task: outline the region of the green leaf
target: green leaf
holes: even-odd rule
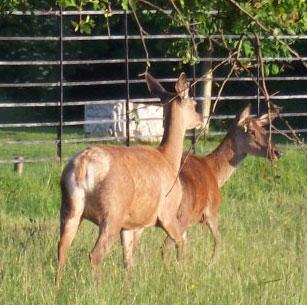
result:
[[[137,6],[136,2],[138,1],[135,0],[129,0],[128,2],[130,7],[134,10],[137,10]]]
[[[247,57],[250,57],[251,56],[253,52],[253,48],[250,42],[249,41],[245,41],[242,43],[242,47],[244,52]]]
[[[61,0],[59,1],[58,1],[61,7],[62,6],[64,8],[72,7],[76,8],[78,7],[75,0]]]
[[[129,0],[122,0],[122,3],[121,4],[123,9],[127,11],[128,11],[129,7]]]
[[[279,66],[276,64],[272,64],[271,71],[273,75],[275,75],[279,73],[280,71]]]
[[[264,66],[264,68],[265,76],[269,76],[270,74],[270,64],[268,64]]]
[[[79,29],[79,23],[74,21],[71,22],[71,23],[74,28],[74,30],[76,33]]]
[[[296,35],[296,31],[292,28],[287,28],[287,33],[290,35]]]

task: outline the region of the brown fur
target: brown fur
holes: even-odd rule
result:
[[[174,96],[166,92],[162,86],[151,76],[147,74],[147,82],[150,90],[156,95],[160,97],[162,102],[167,103],[168,113],[165,122],[165,130],[161,144],[157,149],[146,146],[131,147],[107,146],[91,146],[71,159],[63,172],[61,181],[62,199],[60,240],[58,246],[58,262],[56,282],[58,284],[69,248],[82,219],[88,219],[99,226],[99,236],[90,256],[92,267],[97,272],[99,264],[104,255],[109,251],[121,231],[123,239],[130,240],[135,230],[142,230],[143,228],[159,224],[176,244],[178,251],[178,257],[180,257],[183,242],[176,214],[181,200],[181,185],[177,178],[182,151],[182,147],[185,130],[201,124],[202,118],[195,110],[195,101],[189,98],[186,78],[183,73],[178,80],[176,86],[177,96],[168,103],[169,99]],[[124,260],[127,267],[132,266],[132,257],[124,252]]]

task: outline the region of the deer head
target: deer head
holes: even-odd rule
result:
[[[146,73],[146,80],[148,87],[149,91],[154,95],[160,98],[161,102],[165,108],[165,115],[166,119],[170,119],[168,117],[170,112],[169,110],[171,106],[177,108],[177,110],[180,110],[181,115],[181,119],[185,129],[191,129],[199,127],[203,125],[203,120],[201,114],[196,112],[196,102],[193,98],[189,97],[189,88],[190,86],[187,80],[185,73],[181,73],[176,83],[175,88],[176,94],[168,93],[163,87],[157,80],[148,73]]]
[[[263,127],[269,124],[270,121],[274,120],[278,114],[274,111],[270,111],[270,117],[268,113],[254,118],[248,118],[250,111],[250,104],[242,112],[238,114],[235,120],[235,141],[237,148],[237,150],[244,154],[249,154],[261,157],[265,157],[271,160],[276,160],[280,158],[282,154],[280,150],[276,147],[274,143],[269,137],[266,130]]]

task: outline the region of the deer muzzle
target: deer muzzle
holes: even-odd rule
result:
[[[197,121],[195,129],[199,129],[203,128],[204,124],[203,118],[198,112],[198,123]]]
[[[274,146],[271,149],[271,151],[269,155],[269,159],[273,161],[280,159],[282,155],[282,153],[280,149]]]

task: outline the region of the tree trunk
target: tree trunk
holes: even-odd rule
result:
[[[203,62],[202,65],[201,70],[201,75],[207,75],[203,82],[201,82],[200,91],[201,100],[198,105],[198,111],[203,115],[204,119],[204,125],[207,132],[209,128],[209,125],[208,118],[210,114],[211,104],[212,81],[213,74],[212,73],[212,61],[208,61],[210,62]]]

